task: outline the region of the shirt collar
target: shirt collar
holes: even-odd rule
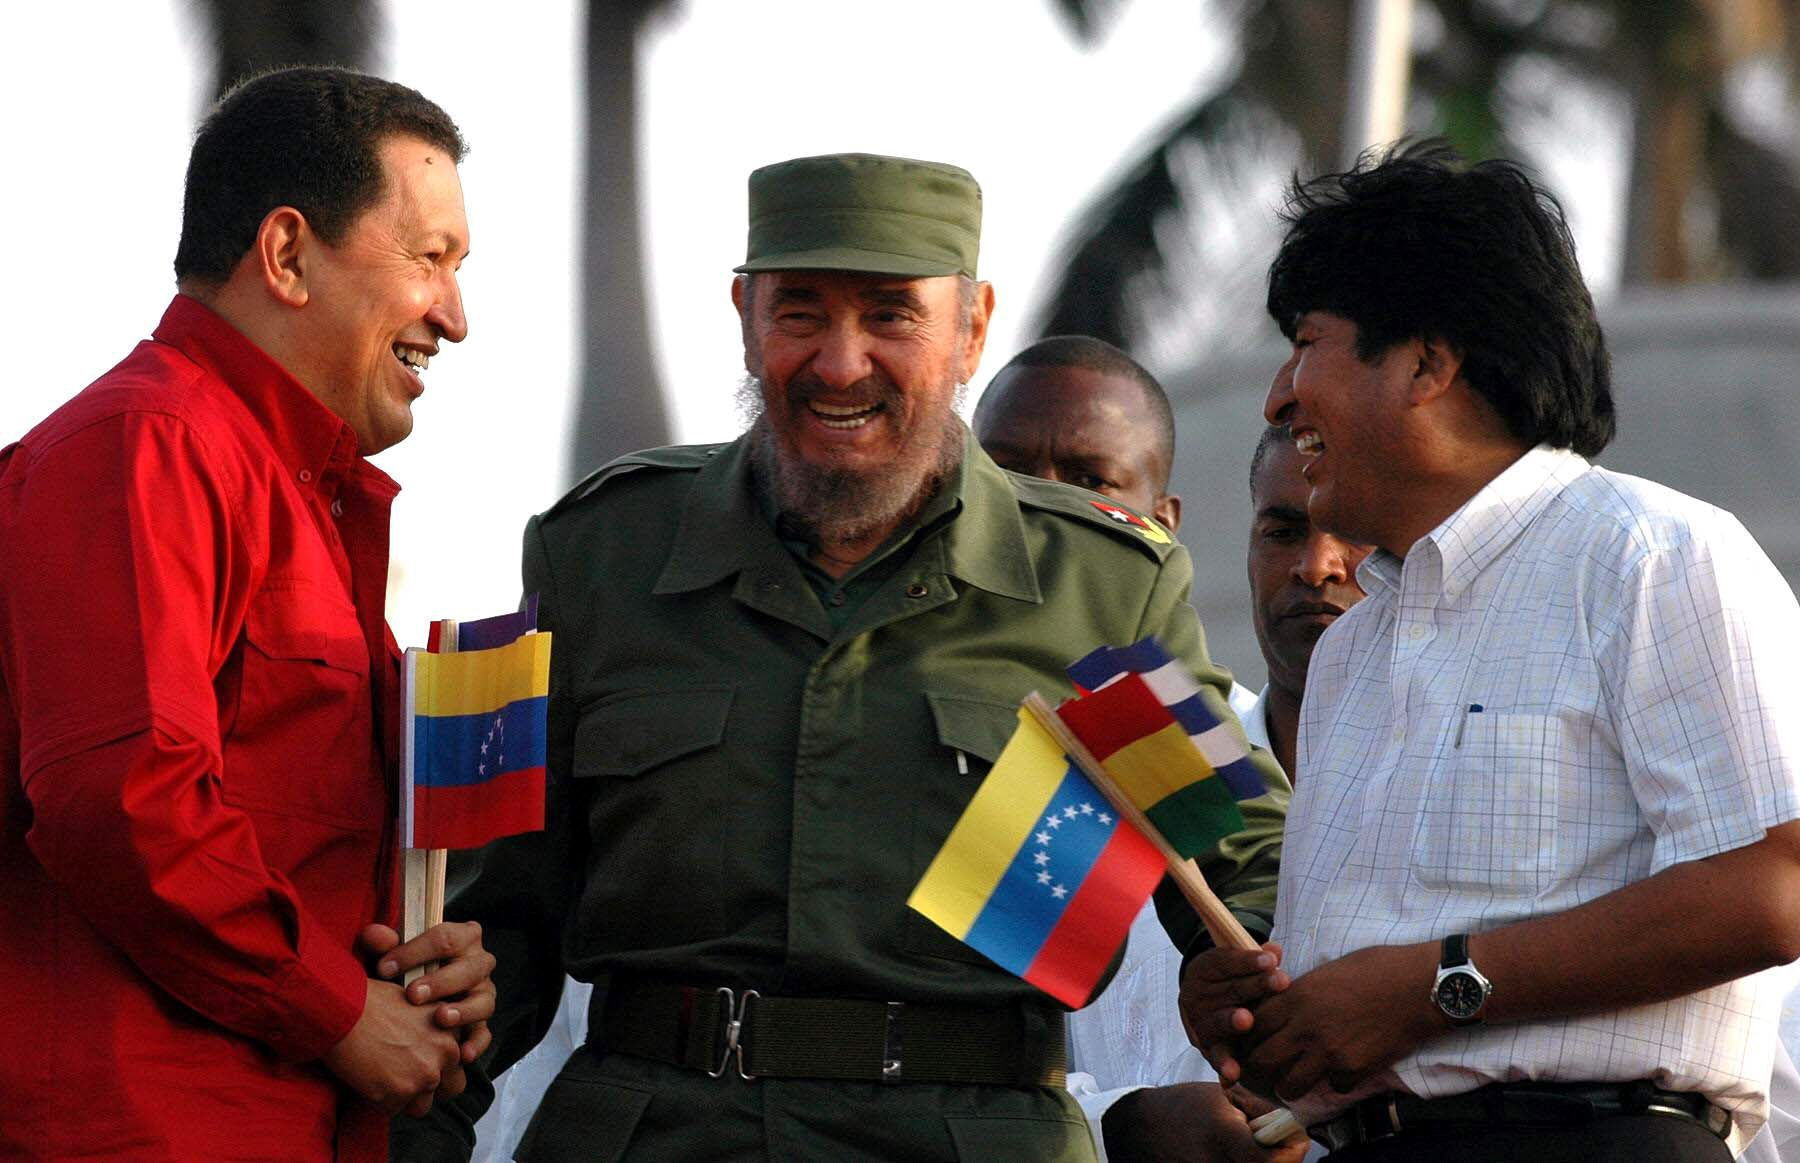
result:
[[[983,453],[965,427],[965,452],[960,467],[922,509],[915,523],[941,535],[947,573],[989,592],[1033,602],[1041,601],[1015,492],[1002,471]],[[785,555],[771,522],[755,500],[750,474],[751,450],[748,434],[717,450],[699,472],[685,502],[671,553],[654,589],[658,594],[696,590],[766,561],[770,552]]]
[[[1251,743],[1266,750],[1272,749],[1267,720],[1270,685],[1266,683],[1240,720],[1246,736]],[[1291,779],[1292,773],[1288,773]]]
[[[944,535],[946,572],[990,593],[1036,604],[1043,601],[1037,581],[1037,572],[1028,548],[1018,498],[1012,482],[965,429],[965,449],[958,487],[963,510]]]
[[[1442,593],[1453,598],[1469,587],[1524,531],[1568,484],[1590,469],[1588,461],[1572,451],[1541,445],[1531,449],[1477,492],[1471,499],[1426,536],[1441,557]]]
[[[367,478],[378,492],[398,492],[398,486],[358,455],[355,434],[344,421],[324,405],[277,362],[218,314],[191,296],[177,294],[152,336],[156,341],[170,345],[224,384],[246,407],[266,435],[274,451],[300,488],[335,492],[337,484],[348,475]]]

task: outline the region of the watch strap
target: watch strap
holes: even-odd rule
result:
[[[1440,970],[1447,970],[1469,963],[1468,947],[1469,937],[1465,932],[1447,936],[1443,939],[1440,966]]]

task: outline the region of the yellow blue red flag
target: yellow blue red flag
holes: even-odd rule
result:
[[[1073,1007],[1085,1005],[1124,939],[1132,921],[1163,874],[1164,861],[1149,841],[1114,814],[1108,803],[1033,717],[1021,710],[1019,727],[909,898],[910,906],[1002,967]]]
[[[409,649],[405,661],[405,718],[403,740],[402,844],[412,848],[471,848],[505,836],[544,827],[547,705],[551,635],[532,631],[494,647],[441,654]]]

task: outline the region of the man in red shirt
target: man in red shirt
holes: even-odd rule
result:
[[[492,962],[472,925],[441,926],[404,945],[381,923],[393,919],[398,652],[384,619],[389,510],[398,486],[363,458],[407,436],[429,357],[467,332],[456,276],[468,239],[457,167],[464,143],[444,111],[410,89],[339,69],[293,69],[256,78],[228,94],[200,128],[190,161],[175,296],[153,338],[0,455],[0,1020],[10,1047],[0,1058],[0,1159],[304,1160],[385,1158],[386,1115],[462,1089],[461,1066],[486,1046]],[[433,958],[444,964],[405,991],[387,978]]]

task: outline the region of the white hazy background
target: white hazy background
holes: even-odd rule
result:
[[[741,428],[733,400],[742,354],[727,284],[743,252],[746,174],[758,164],[844,149],[953,161],[973,171],[986,191],[981,273],[998,287],[999,307],[976,389],[1030,337],[1023,330],[1074,212],[1123,165],[1150,131],[1217,76],[1228,47],[1207,28],[1200,0],[1140,0],[1124,5],[1100,48],[1083,51],[1043,0],[916,0],[900,8],[825,0],[686,0],[640,43],[640,173],[654,337],[678,442],[730,439]],[[472,147],[462,170],[474,247],[462,275],[471,336],[434,359],[411,438],[377,459],[405,488],[395,510],[389,616],[402,645],[422,644],[430,618],[472,618],[512,608],[518,597],[518,536],[526,516],[551,504],[568,478],[566,435],[576,383],[577,206],[583,151],[580,0],[495,5],[464,0],[389,0],[381,73],[422,90],[456,117]],[[172,293],[183,174],[193,126],[206,106],[205,54],[197,21],[180,0],[29,5],[9,14],[0,80],[9,158],[0,192],[0,306],[12,368],[0,397],[0,445],[13,440],[148,336]],[[1543,134],[1541,161],[1564,188],[1609,188],[1612,152]],[[1617,226],[1609,197],[1570,200],[1591,277],[1608,285]]]

